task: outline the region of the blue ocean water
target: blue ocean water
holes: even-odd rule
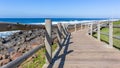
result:
[[[32,23],[32,24],[36,23],[34,24],[39,23],[44,23],[44,22],[46,18],[0,18],[0,22],[4,22],[15,23],[28,24]],[[51,20],[55,22],[64,21],[85,21],[98,20],[107,20],[107,18],[50,18]]]
[[[5,23],[14,23],[27,24],[32,24],[30,23],[34,24],[37,24],[44,23],[44,22],[46,18],[0,18],[0,22]],[[66,22],[69,23],[67,22],[72,23],[78,22],[81,21],[87,21],[100,20],[107,20],[107,18],[50,18],[53,22],[54,23],[63,21],[61,22]],[[0,37],[4,38],[8,36],[13,34],[14,32],[18,32],[16,31],[6,31],[4,32],[0,32]],[[73,22],[70,22],[71,20]],[[76,22],[74,22],[74,21],[75,21]],[[19,31],[19,30],[18,29],[18,31]]]

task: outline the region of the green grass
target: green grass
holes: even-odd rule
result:
[[[38,52],[34,53],[38,56],[35,58],[33,58],[29,60],[27,60],[19,66],[21,67],[19,68],[42,68],[42,67],[45,63],[46,62],[45,55],[45,48],[40,49]],[[52,52],[54,52],[57,47],[57,44],[53,44],[52,47]]]
[[[118,28],[113,28],[113,35],[116,36],[120,36],[120,29]],[[109,28],[104,28],[100,30],[102,31],[100,32],[107,33],[108,35],[109,31]]]
[[[45,63],[45,48],[40,49],[36,54],[38,56],[35,58],[29,59],[31,60],[26,60],[22,65],[21,63],[21,68],[42,68],[42,67]]]
[[[120,21],[117,21],[112,24],[116,25],[120,25]]]
[[[116,39],[113,39],[113,46],[119,49],[120,49],[120,40]],[[120,36],[120,28],[113,28],[113,35],[116,36]],[[101,40],[104,42],[108,43],[109,39],[108,36],[102,35],[101,36]],[[109,28],[103,28],[102,27],[101,32],[105,33],[109,33]],[[116,22],[112,23],[115,25],[120,25],[120,21],[118,21]],[[95,34],[93,34],[94,37],[98,37],[97,36],[96,32]]]
[[[57,44],[53,44],[52,47],[52,51],[53,53],[56,49],[57,47]]]

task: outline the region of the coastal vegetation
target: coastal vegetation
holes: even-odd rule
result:
[[[113,46],[116,48],[120,49],[120,40],[113,38]],[[120,28],[113,28],[113,36],[117,36],[120,37]],[[100,39],[101,37],[101,41],[108,43],[109,39],[108,36],[102,35],[101,33]],[[109,28],[105,27],[106,28],[102,28],[101,31],[103,33],[107,33],[108,34],[109,32]],[[117,25],[120,26],[120,21],[117,21],[113,22],[113,25]],[[95,37],[97,37],[97,33],[96,33],[92,35]]]
[[[45,56],[45,48],[43,48],[41,49],[33,55],[36,55],[27,60],[19,66],[21,67],[19,68],[42,68],[46,61]],[[57,44],[55,42],[52,46],[52,52],[54,52],[56,50],[57,46]]]

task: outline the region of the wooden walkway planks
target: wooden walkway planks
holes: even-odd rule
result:
[[[101,42],[87,34],[87,31],[85,30],[81,30],[83,31],[79,31],[72,33],[72,38],[70,40],[70,44],[63,47],[59,55],[59,57],[56,57],[57,59],[53,65],[52,68],[120,68],[120,51],[114,48],[110,48],[106,47],[109,46],[105,43]]]

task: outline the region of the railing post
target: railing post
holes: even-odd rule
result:
[[[100,22],[98,22],[97,25],[97,38],[100,42]]]
[[[59,31],[62,32],[62,30],[61,27],[62,29],[61,23],[58,23],[57,26]]]
[[[113,22],[111,20],[109,23],[109,43],[110,47],[113,47]]]
[[[75,33],[77,30],[76,24],[75,23],[74,29],[75,27]]]
[[[82,29],[82,22],[81,24],[81,31]]]
[[[93,29],[93,24],[91,22],[90,27],[90,34],[92,37]]]
[[[65,25],[65,29],[67,35],[68,33],[68,24],[67,23],[63,25]]]
[[[62,33],[64,37],[65,39],[67,35],[67,31],[65,30],[65,26],[62,22]]]
[[[52,61],[52,45],[51,47],[52,44],[52,40],[51,42],[52,38],[51,35],[52,37],[52,21],[50,19],[46,19],[45,22],[46,33],[45,34],[45,41],[46,55],[46,61],[49,65]]]
[[[52,21],[50,19],[46,19],[45,22],[45,27],[48,34],[51,39],[52,36]]]
[[[57,26],[58,27],[57,34],[58,42],[59,48],[63,47],[61,45],[61,31],[62,33],[61,27],[61,23],[58,23]]]
[[[66,27],[66,28],[68,32],[68,28],[69,24],[67,22]]]
[[[86,29],[86,22],[84,28]]]
[[[87,29],[89,29],[89,24],[87,22]]]
[[[66,36],[65,26],[63,22],[62,24],[63,30]]]

